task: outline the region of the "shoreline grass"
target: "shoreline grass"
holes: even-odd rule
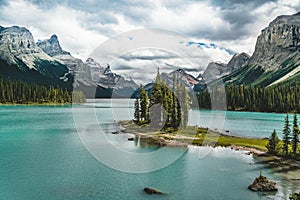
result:
[[[145,124],[140,126],[136,124],[131,120],[121,121],[118,123],[125,128],[127,132],[135,135],[138,134],[142,134],[159,138],[163,138],[167,141],[175,141],[192,145],[199,146],[221,146],[225,147],[236,146],[248,148],[252,148],[257,150],[265,152],[267,151],[266,147],[268,140],[264,138],[251,138],[234,136],[220,133],[219,132],[202,127],[190,126],[178,130],[174,130],[170,128],[160,130],[156,130],[152,128]]]

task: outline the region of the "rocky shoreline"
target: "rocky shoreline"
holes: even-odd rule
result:
[[[222,147],[229,148],[233,150],[240,151],[244,151],[246,155],[252,155],[255,160],[257,164],[263,164],[269,168],[273,169],[274,173],[280,177],[284,180],[300,182],[300,161],[291,160],[267,154],[266,152],[253,147],[248,147],[237,145],[232,145],[226,146],[216,145],[216,143],[209,143],[202,146]],[[159,148],[167,146],[168,147],[182,147],[187,148],[189,145],[194,146],[198,146],[200,145],[192,144],[193,140],[197,139],[196,137],[179,135],[165,134],[160,134],[160,136],[155,132],[151,132],[143,133],[140,131],[129,131],[124,123],[118,122],[119,126],[119,132],[131,134],[136,138],[139,138],[139,140],[148,144],[149,145],[155,145]],[[220,133],[215,130],[208,130],[223,136],[225,135],[222,133]],[[232,136],[226,134],[225,136],[238,138],[240,137]]]
[[[198,146],[200,145],[193,144],[193,141],[199,139],[196,137],[179,135],[165,134],[160,134],[160,136],[158,136],[156,132],[153,132],[143,133],[139,131],[128,130],[128,129],[125,124],[118,122],[120,132],[131,134],[143,141],[146,142],[151,145],[157,145],[158,147],[162,147],[166,146],[171,147],[187,147],[190,145],[194,146]],[[225,147],[233,149],[239,151],[237,150],[243,151],[247,151],[247,154],[255,154],[259,155],[267,153],[266,152],[255,148],[236,145],[229,145],[231,146],[226,146]],[[230,137],[241,138],[240,137],[229,135],[228,133],[224,134],[223,132],[219,132],[215,130],[208,130],[209,132],[217,134],[221,136],[226,136]],[[205,143],[207,144],[203,144],[203,146],[208,146],[217,147],[219,146],[224,147],[224,146],[218,145],[215,143]],[[111,133],[115,135],[115,132]]]

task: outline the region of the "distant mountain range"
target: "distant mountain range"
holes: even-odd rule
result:
[[[56,35],[52,35],[49,39],[41,40],[35,43],[32,35],[29,30],[23,27],[14,26],[5,28],[0,26],[0,74],[2,78],[7,79],[20,80],[31,83],[36,83],[42,85],[58,85],[69,89],[76,88],[82,89],[85,93],[87,97],[108,97],[112,96],[119,97],[129,97],[138,89],[138,85],[132,80],[127,80],[122,76],[112,72],[110,66],[102,66],[92,58],[88,58],[85,62],[72,56],[69,52],[63,50]],[[227,64],[214,62],[209,63],[205,71],[196,77],[192,76],[182,69],[177,69],[169,73],[162,73],[161,78],[171,85],[174,74],[187,87],[196,91],[205,88],[206,84],[222,79],[226,84],[233,83],[235,84],[256,85],[264,87],[299,79],[300,71],[300,13],[289,16],[287,15],[279,16],[264,29],[258,37],[253,55],[251,56],[245,53],[235,54]],[[153,83],[146,83],[145,88],[151,89]]]
[[[0,27],[0,74],[2,78],[7,79],[20,80],[31,83],[48,86],[50,85],[59,86],[70,89],[75,88],[82,89],[87,97],[108,97],[112,96],[119,97],[129,97],[139,86],[132,80],[127,80],[123,77],[112,72],[109,65],[107,67],[103,67],[92,58],[88,58],[86,62],[73,57],[69,52],[63,50],[60,46],[57,35],[52,35],[50,39],[40,40],[36,43],[35,43],[32,35],[29,30],[23,27],[14,26],[9,28]]]

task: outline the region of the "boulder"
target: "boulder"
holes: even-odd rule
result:
[[[256,192],[258,191],[265,192],[277,192],[278,190],[276,182],[274,182],[268,179],[267,177],[260,175],[260,176],[256,178],[252,184],[248,186],[248,190],[249,189]]]
[[[166,194],[156,189],[152,188],[150,188],[146,187],[145,189],[144,187],[144,192],[151,195],[154,194],[161,194],[159,195],[164,194]]]
[[[300,200],[300,192],[298,193],[292,193],[289,198],[291,200]]]

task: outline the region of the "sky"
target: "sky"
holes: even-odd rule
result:
[[[179,37],[172,37],[174,43],[182,47],[182,51],[195,60],[192,64],[187,64],[182,57],[178,56],[178,52],[174,52],[158,48],[154,49],[148,48],[132,49],[117,56],[112,65],[112,70],[118,73],[134,76],[135,73],[139,79],[143,79],[136,71],[140,68],[144,69],[161,67],[162,71],[181,67],[195,74],[203,71],[209,62],[228,62],[234,53],[247,52],[250,56],[254,50],[256,39],[263,28],[267,27],[270,22],[280,15],[290,15],[300,11],[300,0],[170,0],[161,1],[157,0],[118,0],[114,1],[102,0],[54,0],[50,1],[34,0],[0,0],[0,25],[6,27],[14,25],[23,26],[31,31],[35,40],[49,38],[53,34],[57,35],[63,49],[70,52],[73,56],[85,60],[92,55],[95,55],[95,49],[101,49],[102,44],[121,35],[126,35],[128,40],[134,42],[135,31],[147,28],[156,28],[170,31],[171,35]],[[106,66],[103,60],[96,60]],[[149,39],[145,35],[144,40]]]

